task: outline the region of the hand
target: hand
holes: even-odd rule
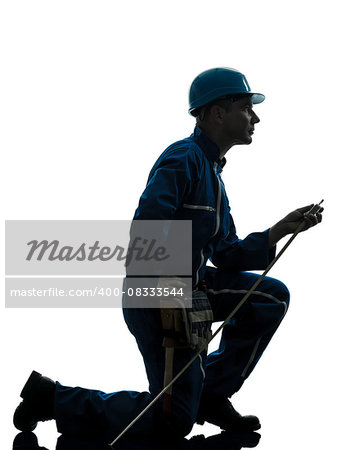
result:
[[[273,247],[278,241],[288,234],[294,233],[300,224],[304,219],[306,223],[304,227],[301,231],[305,231],[321,222],[322,220],[322,213],[324,209],[322,206],[316,214],[305,215],[312,208],[313,204],[297,209],[286,216],[269,230],[269,248]]]
[[[286,234],[290,234],[295,232],[300,223],[305,220],[306,224],[301,231],[304,231],[316,225],[322,221],[322,213],[324,209],[321,207],[319,211],[315,214],[306,214],[314,205],[313,204],[300,208],[299,208],[285,216],[279,223],[286,232]]]

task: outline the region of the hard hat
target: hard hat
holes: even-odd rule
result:
[[[234,69],[228,68],[215,68],[204,71],[195,78],[191,85],[189,93],[189,113],[196,109],[206,105],[214,100],[227,95],[238,94],[251,94],[251,99],[253,104],[257,104],[263,102],[265,98],[264,94],[252,93],[246,78],[242,73]]]

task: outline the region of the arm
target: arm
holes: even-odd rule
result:
[[[307,223],[302,232],[321,222],[323,209],[322,207],[317,214],[305,216],[303,215],[310,210],[313,204],[305,207],[297,209],[289,214],[269,229],[263,232],[249,234],[245,239],[241,240],[237,237],[232,217],[231,218],[231,231],[228,237],[219,241],[217,245],[213,256],[211,260],[215,266],[228,270],[264,270],[275,256],[276,250],[276,243],[288,234],[294,233],[299,224],[305,219]]]
[[[276,247],[269,248],[269,230],[249,234],[245,239],[239,239],[236,233],[234,222],[230,214],[230,232],[227,237],[219,240],[216,245],[211,261],[216,267],[228,270],[264,270],[275,256]]]

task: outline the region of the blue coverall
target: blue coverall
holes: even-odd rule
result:
[[[205,280],[215,322],[224,320],[259,276],[245,271],[265,269],[275,254],[275,248],[268,249],[268,231],[253,233],[242,240],[238,239],[221,175],[225,160],[219,160],[219,148],[197,126],[191,136],[168,147],[154,164],[134,217],[135,220],[181,219],[192,220],[192,272],[193,286],[197,286],[201,280]],[[189,434],[196,419],[201,396],[217,395],[229,397],[240,388],[255,366],[287,311],[289,300],[289,292],[285,285],[276,279],[266,277],[233,319],[224,328],[218,350],[208,355],[204,352],[173,386],[171,414],[163,414],[162,402],[158,401],[127,433],[134,434],[151,434],[155,431],[163,431],[181,436]],[[149,382],[149,392],[122,391],[109,394],[78,387],[67,387],[57,383],[55,402],[55,416],[59,432],[108,432],[113,437],[123,430],[149,403],[163,387],[165,363],[165,350],[162,345],[163,336],[159,309],[146,309],[124,308],[124,317],[129,329],[136,339],[143,357]],[[192,358],[194,351],[189,349],[175,350],[174,375]],[[209,259],[215,267],[206,266]]]

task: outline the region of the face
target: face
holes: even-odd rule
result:
[[[254,132],[255,124],[259,122],[260,120],[253,110],[253,106],[250,97],[245,97],[232,103],[231,107],[228,111],[220,107],[221,115],[219,115],[218,124],[220,125],[221,120],[221,132],[226,140],[232,143],[232,145],[243,144],[250,144],[252,141],[252,136]]]

